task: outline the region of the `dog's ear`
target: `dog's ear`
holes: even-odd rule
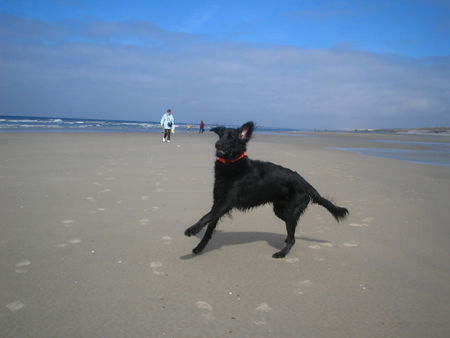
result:
[[[254,123],[250,121],[241,126],[238,130],[239,134],[239,138],[243,140],[247,141],[251,138],[254,128]]]
[[[225,129],[225,127],[215,127],[210,130],[210,131],[214,132],[221,137],[223,136]]]

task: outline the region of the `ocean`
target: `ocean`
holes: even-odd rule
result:
[[[9,116],[0,116],[0,132],[96,132],[100,133],[121,132],[129,133],[142,132],[161,132],[160,122],[89,119],[73,118],[49,117]],[[360,148],[355,147],[339,148],[333,148],[339,150],[356,152],[361,155],[366,156],[395,159],[409,162],[441,166],[450,167],[450,136],[442,136],[442,142],[425,142],[385,140],[369,141],[379,143],[380,147]],[[258,127],[256,132],[261,134],[278,135],[282,134],[297,137],[304,137],[308,135],[292,129],[282,128]],[[198,132],[199,128],[198,124],[191,124],[191,128],[187,130],[186,123],[180,123],[176,125],[176,132],[183,132],[194,131]],[[419,149],[413,149],[395,148],[396,144],[411,145]],[[206,130],[216,125],[206,125]],[[389,143],[389,147],[384,147],[381,145]]]
[[[45,117],[11,116],[0,116],[0,132],[86,132],[160,132],[161,130],[159,122],[119,121],[121,120],[102,120],[71,118]]]
[[[0,132],[93,132],[161,132],[160,122],[156,121],[137,121],[115,120],[88,119],[74,118],[50,117],[9,116],[0,116]],[[187,129],[187,123],[179,123],[175,124],[177,132],[199,131],[199,124],[190,124],[191,128]],[[294,131],[294,129],[282,128],[276,128],[258,127],[257,132],[264,133],[275,133]],[[205,131],[217,125],[205,124]],[[237,127],[235,126],[227,126],[230,127]]]

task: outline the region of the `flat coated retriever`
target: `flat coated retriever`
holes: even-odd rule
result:
[[[195,235],[207,225],[207,229],[199,244],[192,250],[194,254],[199,254],[205,247],[210,239],[215,228],[221,217],[231,212],[234,208],[244,211],[263,204],[272,203],[275,214],[286,223],[287,235],[285,247],[273,255],[274,258],[281,258],[286,256],[295,243],[295,232],[298,220],[311,201],[326,208],[334,217],[338,221],[346,217],[348,210],[337,206],[323,197],[302,177],[296,172],[273,163],[248,159],[246,152],[246,145],[252,135],[254,128],[254,122],[247,122],[239,128],[216,127],[210,130],[219,135],[219,139],[215,145],[217,159],[215,163],[215,179],[213,195],[214,199],[211,210],[192,226],[185,230],[185,236]]]

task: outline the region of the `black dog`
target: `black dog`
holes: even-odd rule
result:
[[[286,223],[287,234],[286,245],[282,250],[274,254],[273,258],[280,258],[285,257],[295,243],[295,230],[300,217],[311,201],[325,207],[338,221],[344,218],[348,213],[347,209],[336,206],[331,202],[323,197],[302,177],[298,173],[291,170],[269,162],[250,160],[245,153],[247,141],[251,138],[254,128],[253,122],[248,122],[237,129],[219,127],[211,129],[221,137],[215,144],[217,160],[215,166],[214,201],[211,211],[204,216],[195,224],[184,231],[186,236],[196,235],[204,226],[209,225],[201,241],[193,250],[194,255],[200,253],[206,246],[220,218],[234,209],[245,210],[268,203],[272,203],[275,214]]]

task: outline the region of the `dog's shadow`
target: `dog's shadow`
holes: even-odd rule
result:
[[[211,251],[219,249],[225,246],[239,245],[248,243],[264,241],[277,250],[282,249],[286,235],[268,232],[228,232],[217,230],[216,229],[215,234],[201,254]],[[300,236],[301,237],[296,237],[296,240],[306,241],[320,243],[329,243],[329,241]],[[190,259],[196,256],[198,256],[191,253],[180,257],[182,260]],[[203,232],[196,235],[200,241],[203,236]]]

